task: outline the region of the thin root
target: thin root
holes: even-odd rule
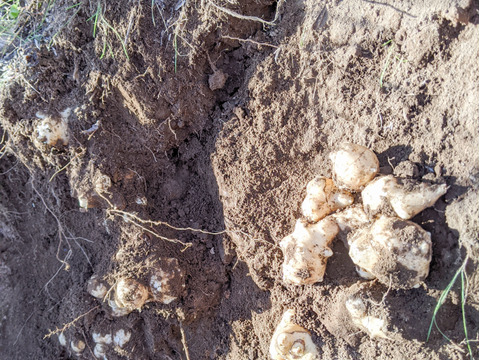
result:
[[[249,39],[242,39],[237,37],[233,37],[225,35],[221,37],[223,38],[233,40],[246,43],[247,42],[252,43],[260,47],[265,46],[275,48],[275,49],[279,49],[279,46],[277,46],[267,43],[263,43],[259,42]]]
[[[231,16],[239,19],[252,21],[259,22],[265,25],[268,25],[273,26],[278,18],[278,10],[280,6],[280,2],[278,3],[276,12],[275,17],[273,21],[266,21],[258,17],[254,16],[249,16],[238,14],[238,13],[224,7],[220,6],[216,4],[212,1],[208,0],[209,4],[210,4],[217,9]]]
[[[45,339],[49,338],[54,335],[60,333],[64,331],[72,326],[79,320],[90,313],[91,312],[99,308],[99,306],[96,306],[85,313],[79,316],[70,322],[66,324],[61,328],[56,328],[55,330],[51,331],[42,338]]]
[[[182,340],[182,344],[184,349],[185,355],[187,360],[190,360],[189,352],[186,340],[186,338],[182,323],[182,322],[179,321],[181,334]]]

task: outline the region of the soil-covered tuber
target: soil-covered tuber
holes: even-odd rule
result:
[[[108,289],[106,283],[99,278],[98,275],[94,275],[88,280],[87,285],[87,292],[94,297],[98,299],[102,299],[106,296]]]
[[[184,272],[179,266],[178,260],[174,258],[169,258],[167,259],[159,259],[151,270],[150,281],[149,283],[151,292],[153,296],[153,300],[166,304],[168,304],[177,299],[182,293],[185,287]]]
[[[129,278],[121,278],[117,283],[115,287],[115,303],[119,308],[123,308],[132,311],[136,309],[140,310],[145,303],[149,296],[148,290],[146,286],[133,279]]]
[[[315,224],[309,224],[304,220],[297,220],[295,227],[294,232],[283,239],[280,243],[284,256],[283,269],[283,279],[285,283],[298,284],[296,285],[311,284],[323,281],[325,271],[328,257],[334,255],[329,245],[338,233],[338,227],[333,219],[327,217]]]
[[[351,295],[345,303],[346,308],[350,316],[353,323],[368,334],[372,338],[388,338],[387,333],[387,321],[385,317],[371,314],[371,307],[375,305],[369,302],[361,297],[360,295]]]
[[[64,146],[68,145],[69,140],[68,131],[68,124],[67,120],[70,113],[70,109],[67,109],[62,112],[58,114],[61,116],[52,117],[54,116],[48,116],[41,112],[37,112],[37,117],[42,120],[39,121],[36,127],[36,134],[39,141],[51,147],[55,147]]]
[[[382,283],[395,289],[407,289],[419,286],[422,281],[428,276],[432,252],[432,246],[430,233],[421,228],[418,224],[393,217],[382,216],[371,225],[358,231],[348,240],[350,245],[349,254],[354,263],[359,267],[359,275],[369,279],[375,277]]]

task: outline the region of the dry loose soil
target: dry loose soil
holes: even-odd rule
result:
[[[92,333],[111,334],[122,328],[133,335],[124,347],[106,346],[105,359],[268,359],[270,338],[285,309],[296,309],[296,322],[310,331],[323,359],[469,359],[465,328],[473,357],[478,358],[479,314],[478,233],[479,155],[479,37],[477,0],[402,1],[344,0],[154,0],[150,1],[58,0],[53,2],[21,1],[21,19],[29,19],[10,45],[2,40],[0,115],[1,138],[0,167],[0,359],[95,359]],[[412,220],[432,234],[433,252],[429,276],[418,289],[395,290],[373,281],[366,285],[397,336],[391,339],[372,339],[353,324],[342,306],[347,296],[368,281],[359,278],[342,240],[334,240],[323,283],[288,287],[282,280],[283,255],[278,242],[293,231],[307,183],[316,175],[331,176],[328,154],[344,141],[367,146],[378,155],[381,173],[448,184],[448,193]],[[113,317],[106,304],[87,293],[87,280],[96,273],[112,287],[121,276],[147,283],[145,266],[155,257],[176,258],[185,276],[185,286],[178,299],[168,304],[151,302],[125,316]],[[58,118],[68,108],[68,145],[49,146],[39,141],[36,129],[42,115]],[[437,325],[426,342],[432,315],[438,299],[466,258],[464,317],[459,277],[437,315]],[[81,340],[87,345],[78,357],[72,350],[70,341]],[[59,343],[60,329],[67,340],[66,347]],[[89,204],[87,209],[79,207],[79,199]]]

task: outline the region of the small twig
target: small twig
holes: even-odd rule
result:
[[[11,171],[18,165],[19,161],[18,159],[17,162],[9,169],[2,173],[0,173],[0,177],[1,176],[8,174]],[[0,160],[3,156],[3,154],[0,158]]]
[[[394,167],[391,162],[391,160],[395,160],[395,157],[390,158],[388,157],[387,156],[387,160],[392,169],[392,171],[394,171]]]
[[[110,299],[110,295],[113,290],[115,287],[118,281],[117,279],[114,284],[109,288],[102,300],[104,302],[108,302],[106,301]]]
[[[90,352],[91,356],[92,354],[92,359],[94,359],[97,357],[94,354],[94,353],[88,343],[87,337],[86,336],[82,328],[82,335],[85,341],[85,343]]]
[[[21,77],[26,84],[37,93],[44,102],[48,102],[36,88],[31,84],[30,83],[25,77],[22,73]]]
[[[99,306],[96,306],[85,313],[79,316],[70,322],[66,324],[61,328],[56,328],[55,330],[51,331],[42,338],[45,339],[49,338],[54,335],[60,333],[64,331],[72,326],[79,320],[90,313],[91,312],[99,308]]]
[[[48,291],[48,285],[52,282],[62,269],[64,266],[67,271],[69,269],[69,265],[67,261],[70,257],[72,253],[72,252],[71,248],[67,253],[67,254],[63,260],[59,259],[59,261],[63,263],[61,265],[55,273],[47,282],[43,287],[43,288],[47,293],[50,297],[52,297],[51,296]]]
[[[93,269],[93,267],[92,263],[91,263],[89,258],[82,246],[78,243],[76,239],[73,239],[74,243],[78,246],[84,255],[91,268]]]
[[[152,150],[145,145],[142,145],[148,150],[149,150],[153,157],[155,162],[158,162],[156,157]]]
[[[159,234],[154,231],[149,229],[142,225],[140,224],[143,223],[148,223],[148,221],[143,220],[139,218],[132,214],[123,212],[121,212],[125,214],[124,215],[116,214],[114,213],[119,211],[120,210],[113,209],[109,209],[108,208],[107,213],[113,213],[113,215],[124,217],[127,217],[130,222],[141,229],[154,236],[165,241],[180,244],[185,246],[181,251],[183,252],[191,246],[194,244],[188,242],[186,243],[185,243],[177,239],[174,239],[168,238]],[[134,220],[136,220],[142,223],[139,223]]]
[[[181,231],[188,231],[197,232],[210,235],[235,234],[241,234],[255,241],[263,242],[271,246],[279,248],[279,246],[277,245],[261,239],[256,239],[241,230],[225,230],[209,232],[205,230],[188,227],[176,227],[164,221],[159,221],[145,220],[132,213],[117,209],[108,198],[98,192],[96,193],[109,204],[109,209],[106,210],[108,214],[122,218],[126,221],[130,222],[141,229],[154,236],[160,239],[170,242],[184,245],[185,247],[181,251],[183,252],[194,244],[188,242],[186,243],[179,240],[165,237],[150,229],[149,229],[141,224],[146,224],[150,226],[165,226],[174,230]]]

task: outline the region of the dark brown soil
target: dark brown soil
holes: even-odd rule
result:
[[[478,1],[445,0],[426,6],[414,1],[280,1],[132,1],[100,2],[57,0],[38,29],[41,38],[24,42],[2,59],[0,120],[3,136],[0,165],[0,355],[1,359],[94,359],[92,334],[129,330],[134,335],[123,349],[108,348],[107,359],[267,359],[271,336],[285,309],[295,308],[298,323],[310,331],[323,359],[468,359],[459,278],[437,315],[437,325],[452,342],[447,341],[436,328],[426,343],[432,313],[439,297],[467,256],[465,322],[474,358],[478,356],[479,313],[478,240],[479,116],[478,37]],[[282,281],[280,239],[292,232],[308,182],[316,175],[331,176],[328,154],[341,142],[349,141],[370,147],[378,156],[382,173],[449,184],[447,194],[412,220],[432,234],[433,252],[429,278],[418,290],[389,290],[378,311],[387,314],[395,339],[371,339],[354,326],[345,310],[344,300],[366,281],[360,279],[342,241],[334,240],[323,283],[288,287]],[[86,292],[87,280],[95,273],[112,285],[123,275],[146,282],[145,265],[155,257],[176,258],[185,275],[185,288],[179,299],[167,305],[151,302],[124,317],[113,317],[103,304]],[[51,148],[36,141],[37,112],[57,117],[67,108],[73,109],[68,119],[69,145]],[[368,286],[370,298],[379,303],[388,289],[374,281]],[[70,340],[82,339],[88,346],[79,357],[71,351]],[[61,347],[57,335],[45,336],[56,329],[62,329],[68,344]],[[88,199],[88,209],[80,209],[79,199]],[[101,189],[107,177],[112,185]]]

